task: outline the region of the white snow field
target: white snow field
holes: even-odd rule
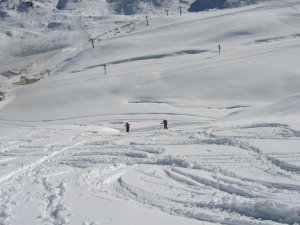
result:
[[[52,0],[34,1],[34,7],[27,9],[15,9],[7,2],[0,3],[7,15],[0,17],[0,91],[5,93],[5,97],[0,103],[0,225],[60,225],[64,224],[77,225],[204,225],[216,224],[239,225],[255,225],[300,224],[300,0],[268,1],[244,7],[195,13],[184,12],[181,17],[175,8],[167,17],[164,11],[149,13],[149,26],[146,26],[145,15],[124,16],[114,14],[108,4],[99,0],[67,2],[64,10],[53,10]],[[40,79],[42,73],[44,78],[32,84],[20,83],[20,77]],[[161,123],[164,118],[168,120],[169,130],[164,130]],[[130,133],[125,132],[124,125],[128,120],[131,124]],[[221,55],[217,50],[221,44]],[[94,49],[90,40],[94,39]]]

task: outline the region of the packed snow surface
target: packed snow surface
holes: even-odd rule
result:
[[[51,1],[34,1],[34,7],[15,6],[6,1],[1,2],[0,55],[0,91],[5,96],[0,103],[0,225],[56,224],[89,225],[176,225],[217,224],[240,225],[255,225],[300,224],[300,53],[300,0],[266,1],[254,5],[237,8],[194,13],[185,12],[180,16],[175,6],[167,16],[165,11],[148,14],[148,27],[145,15],[126,16],[113,14],[110,6],[104,1],[62,1],[63,9],[57,10]],[[131,125],[130,132],[126,134],[124,125],[128,120]],[[163,130],[162,119],[168,120],[169,129]]]

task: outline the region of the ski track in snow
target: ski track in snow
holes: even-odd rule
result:
[[[62,198],[66,190],[66,186],[64,182],[59,183],[59,185],[55,187],[55,185],[53,188],[52,184],[48,182],[46,177],[42,181],[42,183],[47,193],[46,196],[47,201],[46,212],[46,216],[45,214],[43,219],[44,221],[50,224],[65,224],[68,222],[67,218],[63,217],[60,212],[67,210],[67,207],[61,202],[61,198]]]
[[[105,194],[127,200],[133,200],[140,204],[155,208],[170,214],[205,221],[226,224],[276,224],[284,223],[291,224],[300,222],[299,211],[300,174],[299,167],[283,161],[267,154],[262,150],[248,143],[248,140],[265,138],[271,140],[288,139],[299,142],[299,131],[294,130],[283,124],[266,124],[232,127],[224,129],[197,124],[197,128],[190,129],[188,124],[184,130],[184,125],[180,124],[174,126],[170,132],[147,128],[139,129],[136,133],[122,134],[101,133],[94,131],[80,131],[73,129],[23,128],[19,140],[11,141],[14,136],[7,136],[1,139],[2,147],[0,156],[11,157],[8,161],[0,161],[1,168],[6,168],[7,163],[21,163],[18,159],[22,156],[22,163],[20,167],[11,167],[11,171],[2,172],[0,179],[1,184],[13,183],[18,180],[19,186],[12,189],[3,188],[0,195],[2,204],[0,218],[1,223],[8,224],[13,220],[12,209],[17,205],[14,199],[15,193],[20,193],[22,183],[30,182],[41,186],[44,208],[41,217],[41,223],[52,224],[68,224],[68,206],[63,203],[63,197],[69,182],[63,179],[51,184],[51,170],[58,166],[71,168],[79,173],[86,171],[87,175],[84,182],[94,196]],[[217,152],[209,156],[205,154],[197,155],[170,155],[173,146],[195,146],[209,153]],[[253,175],[246,177],[236,173],[228,164],[238,164],[250,174],[254,172],[261,173],[268,180],[255,180]],[[63,140],[43,146],[43,142],[56,136],[66,136]],[[231,153],[216,151],[216,146],[224,146],[229,149],[234,148]],[[264,129],[258,138],[256,129]],[[276,178],[285,180],[285,182],[274,182]],[[235,135],[226,136],[226,132],[234,133]]]
[[[14,219],[11,211],[15,206],[14,193],[21,193],[21,184],[28,182],[41,186],[43,206],[41,217],[41,223],[50,224],[66,224],[69,220],[68,206],[63,203],[63,197],[69,182],[63,178],[51,184],[51,170],[57,171],[57,167],[67,167],[79,173],[87,173],[84,182],[94,196],[105,194],[126,200],[134,200],[139,204],[158,209],[169,214],[205,221],[226,224],[276,224],[284,223],[291,224],[300,222],[299,211],[300,172],[299,167],[270,156],[260,149],[248,143],[249,139],[257,139],[255,129],[264,129],[260,138],[279,140],[283,137],[299,142],[299,131],[294,130],[283,124],[261,124],[223,129],[198,124],[196,128],[190,129],[188,124],[184,130],[184,124],[174,125],[171,132],[145,128],[139,130],[135,133],[123,134],[115,134],[67,129],[24,128],[17,141],[11,142],[12,137],[7,136],[1,140],[2,146],[2,156],[10,156],[9,162],[19,163],[17,158],[22,157],[23,165],[17,169],[13,166],[11,171],[3,172],[0,178],[1,184],[15,183],[15,179],[19,180],[19,186],[12,189],[3,188],[1,192],[2,212],[0,217],[3,224],[8,224]],[[173,146],[195,147],[210,154],[193,155],[170,155]],[[68,135],[64,139],[43,148],[41,142],[54,137]],[[237,164],[253,176],[242,176],[227,164]],[[263,174],[266,180],[255,180],[252,172]],[[219,146],[225,146],[231,153],[215,150]],[[239,135],[225,136],[223,132],[232,132]],[[7,161],[2,161],[1,168],[5,168]],[[277,179],[284,179],[284,182],[273,182]],[[35,154],[38,148],[40,154]]]

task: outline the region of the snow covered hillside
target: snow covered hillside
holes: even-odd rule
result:
[[[238,8],[191,13],[185,7],[180,17],[178,7],[185,1],[161,1],[159,6],[147,10],[149,5],[139,6],[143,13],[129,16],[116,14],[112,6],[114,1],[95,0],[87,1],[33,1],[33,7],[28,7],[16,1],[1,1],[0,18],[0,225],[40,224],[103,225],[147,225],[204,224],[253,225],[300,224],[300,73],[299,66],[300,54],[300,0],[272,0]],[[128,120],[131,125],[130,132],[126,134],[124,125]],[[162,120],[168,120],[168,129],[163,129]],[[171,8],[167,15],[165,10]]]

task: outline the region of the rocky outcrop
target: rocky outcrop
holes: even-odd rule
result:
[[[210,9],[215,9],[213,8],[222,9],[225,7],[226,0],[195,0],[197,1],[193,2],[188,10],[189,12],[193,12],[204,11]]]

